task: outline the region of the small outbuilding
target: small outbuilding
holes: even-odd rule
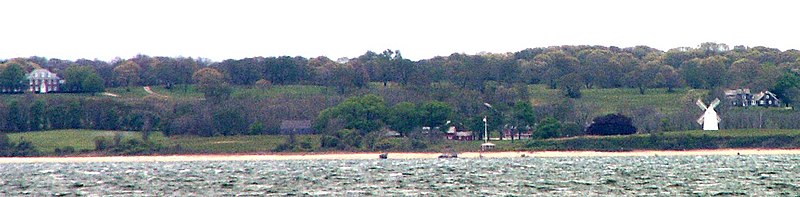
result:
[[[392,130],[388,128],[383,128],[381,131],[384,137],[401,137],[401,133],[398,132],[394,130]]]
[[[469,141],[474,140],[473,132],[464,130],[458,130],[458,128],[454,126],[452,126],[446,131],[445,135],[446,139],[452,140],[465,141]]]
[[[283,135],[302,134],[315,134],[316,132],[313,128],[310,120],[285,120],[281,122],[280,127],[279,133]]]

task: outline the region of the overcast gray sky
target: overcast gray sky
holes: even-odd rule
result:
[[[284,55],[309,57],[326,56],[332,59],[359,56],[367,51],[400,50],[406,58],[415,60],[448,55],[454,52],[472,54],[480,52],[505,53],[529,48],[561,45],[597,45],[627,47],[645,45],[664,50],[684,46],[695,47],[703,42],[718,42],[730,45],[765,46],[783,50],[800,49],[799,4],[792,1],[737,1],[643,0],[621,1],[578,0],[542,1],[345,1],[335,0],[251,1],[162,1],[140,0],[99,1],[27,0],[25,1],[0,1],[0,59],[35,56],[75,60],[79,58],[110,60],[116,57],[129,58],[135,55],[203,57],[216,61],[258,56],[279,56]]]

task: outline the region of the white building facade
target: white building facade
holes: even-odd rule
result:
[[[35,69],[25,77],[29,82],[29,91],[37,93],[43,93],[54,92],[59,91],[59,86],[65,82],[54,73],[53,73],[46,69]]]

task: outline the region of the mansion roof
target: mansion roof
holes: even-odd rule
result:
[[[44,80],[51,80],[49,79],[58,80],[62,79],[56,75],[58,74],[53,73],[46,69],[34,69],[31,73],[27,74],[26,79],[30,79],[39,80],[39,79]]]

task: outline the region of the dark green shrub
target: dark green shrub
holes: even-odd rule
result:
[[[293,148],[290,144],[286,143],[284,143],[277,146],[277,147],[273,149],[273,151],[280,152],[284,152],[292,149]]]
[[[326,148],[334,148],[339,146],[340,144],[340,142],[339,138],[333,136],[327,135],[323,135],[321,138],[321,147]]]
[[[111,142],[107,139],[105,137],[99,136],[94,138],[95,150],[97,151],[101,151],[106,150],[111,147]]]
[[[68,155],[76,153],[74,147],[70,146],[66,146],[66,147],[59,148],[55,148],[54,150],[55,154],[60,155]]]
[[[608,114],[608,115],[597,117],[593,119],[593,123],[587,128],[587,134],[592,135],[627,135],[636,133],[636,128],[637,127],[633,126],[631,118],[628,117],[621,114]]]
[[[24,139],[21,139],[19,143],[15,146],[14,151],[11,156],[36,156],[40,155],[33,144],[31,142]]]
[[[551,117],[548,117],[541,121],[539,126],[538,127],[537,131],[534,132],[533,135],[534,138],[545,139],[558,137],[559,136],[559,132],[561,129],[561,124],[555,119]]]

